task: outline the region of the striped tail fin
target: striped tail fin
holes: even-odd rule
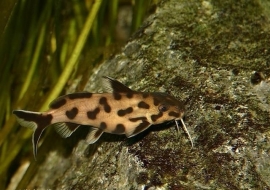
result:
[[[36,159],[38,142],[42,133],[47,126],[50,125],[53,117],[49,114],[44,114],[40,112],[34,112],[22,110],[14,110],[13,113],[17,118],[17,120],[21,126],[27,127],[32,129],[33,131],[32,139],[33,149],[34,158]]]

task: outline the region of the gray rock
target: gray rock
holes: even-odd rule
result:
[[[164,91],[185,102],[186,106],[186,113],[185,122],[194,140],[195,146],[192,150],[186,133],[177,134],[173,123],[153,126],[142,134],[130,139],[114,135],[103,135],[99,141],[92,145],[87,145],[84,140],[80,140],[75,146],[72,153],[65,157],[58,152],[52,151],[48,154],[29,184],[28,189],[36,187],[43,189],[171,189],[270,189],[270,121],[269,117],[270,107],[270,68],[270,34],[269,30],[270,8],[268,1],[249,0],[245,1],[224,0],[210,1],[184,0],[169,0],[160,2],[155,14],[151,15],[119,54],[112,59],[104,62],[89,79],[86,89],[93,92],[100,91],[101,76],[107,75],[117,79],[133,89],[143,91]],[[73,147],[62,147],[70,149]]]

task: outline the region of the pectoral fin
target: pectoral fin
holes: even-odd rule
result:
[[[126,136],[129,138],[134,136],[142,132],[151,126],[151,125],[148,121],[144,120],[143,120],[140,124],[135,127],[129,128],[130,129],[126,129]]]
[[[103,130],[102,130],[98,128],[92,128],[88,135],[86,139],[87,143],[92,144],[96,142],[100,137],[103,133]]]

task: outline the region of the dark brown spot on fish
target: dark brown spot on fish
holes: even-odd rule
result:
[[[105,112],[109,113],[110,111],[111,113],[111,108],[108,103],[107,100],[107,98],[106,97],[102,97],[99,102],[102,106],[103,105]]]
[[[92,111],[88,111],[87,114],[87,116],[88,118],[94,120],[92,119],[96,119],[97,115],[100,111],[100,107],[99,109],[98,107]]]
[[[143,101],[142,101],[138,103],[138,106],[139,108],[148,109],[150,108],[150,105]]]
[[[118,116],[123,116],[133,112],[133,108],[131,107],[128,108],[123,110],[122,109],[117,112]]]
[[[163,113],[162,112],[158,112],[160,113],[156,115],[152,115],[151,118],[153,122],[157,121],[159,118],[163,116]]]
[[[118,124],[117,123],[116,128],[113,132],[113,133],[118,134],[123,134],[125,131],[125,126],[122,124]]]
[[[107,124],[105,122],[101,122],[100,125],[99,129],[100,128],[102,130],[106,129],[107,128]]]
[[[133,135],[137,134],[147,129],[150,125],[151,124],[147,121],[144,121],[138,125],[135,129],[133,133]]]
[[[67,101],[66,100],[64,97],[61,97],[57,99],[50,103],[49,107],[53,109],[57,109],[61,107],[66,104]]]
[[[69,99],[73,100],[74,99],[91,98],[92,94],[93,93],[85,92],[77,92],[79,93],[74,93],[66,95],[70,98]]]
[[[145,98],[149,97],[149,93],[143,93],[143,98]]]
[[[179,118],[180,114],[180,113],[175,112],[171,111],[170,113],[169,111],[169,116],[173,116],[174,117]]]
[[[120,94],[116,92],[114,92],[113,95],[115,100],[120,100],[121,98],[121,94]]]
[[[133,97],[134,93],[133,92],[128,92],[126,95],[128,99],[129,97],[129,99]]]
[[[154,96],[154,105],[156,106],[160,104],[160,101],[156,98]]]
[[[145,117],[137,117],[135,118],[130,118],[128,119],[132,122],[136,122],[140,120],[145,121],[143,120],[147,120],[147,118]]]
[[[74,119],[78,113],[78,108],[74,107],[70,110],[66,111],[66,116],[70,119]]]

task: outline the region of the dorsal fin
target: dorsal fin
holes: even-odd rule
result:
[[[104,80],[103,85],[108,92],[115,92],[122,93],[126,93],[135,92],[120,82],[112,78],[107,76],[103,76]]]

